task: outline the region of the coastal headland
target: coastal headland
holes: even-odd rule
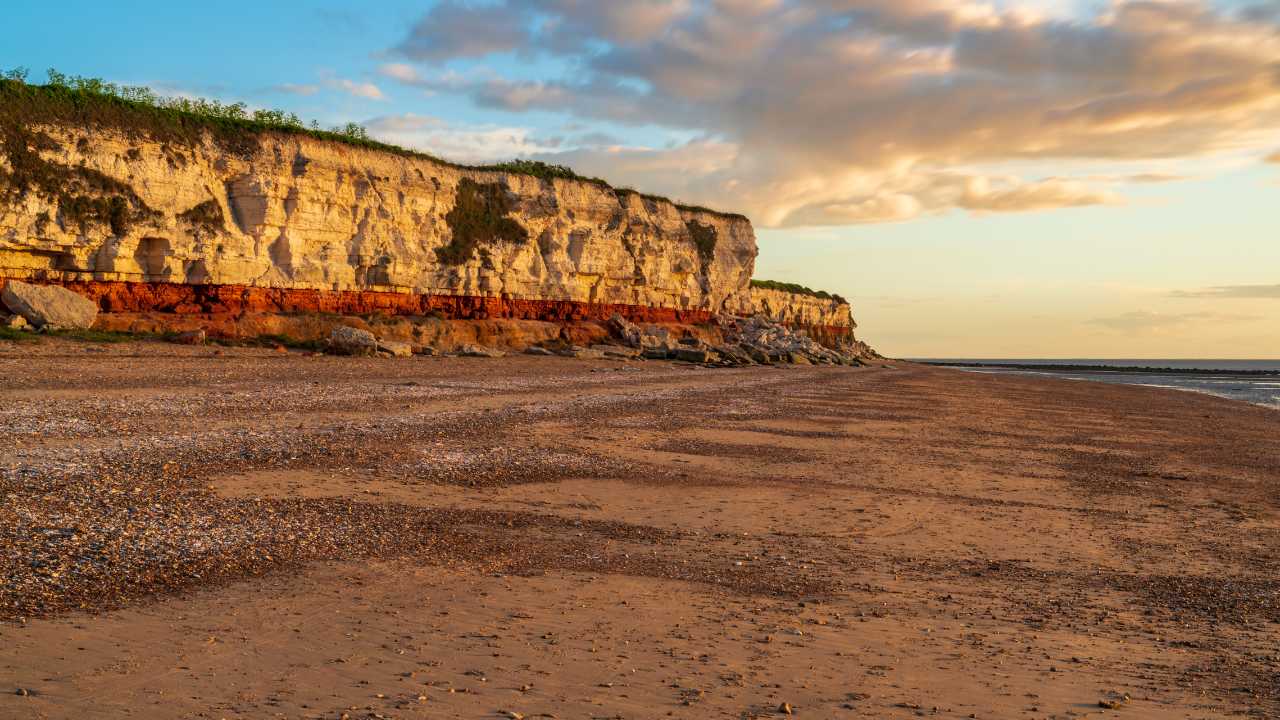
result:
[[[721,317],[764,316],[854,359],[875,354],[857,340],[849,302],[828,292],[753,278],[757,248],[753,225],[742,215],[687,205],[579,175],[567,168],[528,161],[469,167],[357,136],[164,106],[81,79],[75,84],[34,85],[0,79],[0,280],[63,286],[98,303],[97,329],[138,333],[202,332],[230,342],[272,336],[302,343],[325,341],[340,324],[375,332],[382,339],[449,351],[478,339],[510,351],[560,338],[569,343],[602,338],[599,325],[616,314],[630,322],[709,325]],[[531,331],[519,321],[554,324]],[[441,329],[438,320],[465,323]]]
[[[967,373],[904,363],[711,369],[692,364],[545,357],[376,359],[243,347],[189,347],[157,342],[100,344],[49,337],[0,349],[0,717],[86,718],[769,717],[1267,717],[1280,712],[1275,630],[1280,619],[1280,413],[1218,398],[1150,388]]]

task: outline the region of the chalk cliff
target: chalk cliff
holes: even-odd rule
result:
[[[97,301],[105,312],[200,314],[304,313],[428,315],[468,319],[512,318],[547,321],[604,320],[616,312],[637,321],[706,323],[723,314],[743,316],[759,312],[792,325],[810,328],[825,342],[853,341],[849,306],[785,292],[750,288],[756,253],[754,231],[746,217],[689,207],[589,180],[462,167],[423,156],[289,132],[221,128],[193,119],[154,117],[135,105],[105,101],[93,108],[10,84],[0,116],[0,286],[6,278],[63,284]]]
[[[767,288],[750,287],[751,302],[755,311],[776,322],[805,327],[821,327],[851,331],[857,327],[853,319],[850,304],[838,298],[830,297],[825,298],[814,295]]]
[[[692,210],[584,181],[470,170],[302,136],[263,133],[249,156],[230,155],[210,143],[180,146],[103,130],[88,133],[81,127],[48,126],[32,128],[39,160],[65,173],[107,178],[111,183],[82,183],[61,197],[13,190],[0,208],[0,267],[7,276],[77,281],[131,281],[344,291],[355,290],[605,303],[720,312],[745,312],[750,302],[748,288],[756,250],[753,230],[745,218]],[[121,219],[75,214],[67,205],[115,202]]]

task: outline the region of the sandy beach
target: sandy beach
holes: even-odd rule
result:
[[[664,362],[587,361],[553,357],[353,359],[245,348],[182,347],[148,342],[104,345],[50,340],[0,348],[0,718],[841,718],[1275,717],[1280,711],[1280,412],[1217,398],[1152,388],[969,373],[911,365],[716,369]]]

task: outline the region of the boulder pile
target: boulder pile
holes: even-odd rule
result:
[[[815,341],[804,330],[795,330],[761,316],[746,318],[722,316],[719,322],[725,341],[717,344],[708,343],[696,338],[683,338],[673,341],[669,330],[661,327],[642,327],[615,314],[608,322],[609,331],[623,344],[635,350],[640,357],[651,359],[671,359],[693,363],[722,366],[789,364],[862,365],[864,360],[876,357],[868,346],[856,341],[839,349],[828,348]]]

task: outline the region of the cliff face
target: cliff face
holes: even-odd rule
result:
[[[0,276],[84,284],[141,282],[308,291],[349,291],[570,302],[673,309],[698,314],[751,312],[750,282],[756,251],[754,232],[746,218],[701,211],[583,181],[464,169],[422,159],[289,134],[259,133],[247,152],[229,153],[211,141],[178,143],[114,129],[51,123],[0,136]]]
[[[874,357],[875,353],[870,347],[856,339],[854,331],[857,326],[853,319],[849,304],[838,298],[824,298],[809,294],[768,288],[750,287],[751,304],[756,312],[772,320],[792,327],[804,329],[811,337],[827,347],[852,350],[858,354]]]
[[[773,321],[800,327],[817,327],[847,331],[852,337],[852,332],[856,327],[849,304],[833,298],[822,298],[811,295],[757,287],[751,287],[750,294],[752,305],[756,312],[764,315]]]

